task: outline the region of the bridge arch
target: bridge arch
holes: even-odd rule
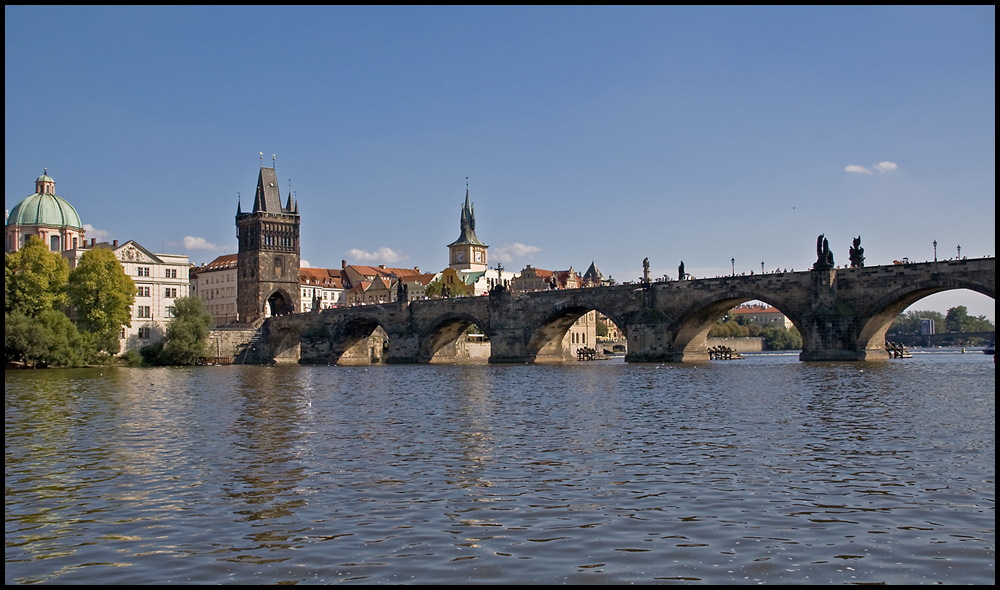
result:
[[[291,296],[284,289],[278,288],[271,292],[264,301],[263,309],[261,311],[264,317],[276,317],[298,312]]]
[[[921,299],[940,292],[964,289],[985,295],[995,300],[995,286],[958,278],[939,278],[935,277],[887,292],[870,304],[858,317],[857,324],[856,350],[860,352],[884,349],[886,332],[894,320],[909,307]]]
[[[673,327],[673,351],[676,360],[708,360],[708,334],[719,318],[731,309],[749,301],[760,301],[774,307],[788,318],[801,333],[800,319],[794,304],[770,293],[752,290],[748,291],[729,291],[704,298],[696,302],[680,315]]]
[[[380,362],[385,359],[388,334],[383,325],[381,320],[373,315],[363,314],[352,316],[329,328],[329,363],[353,365],[370,364]],[[380,331],[381,339],[371,337]]]
[[[579,300],[572,300],[558,305],[539,321],[535,322],[527,342],[526,349],[527,355],[536,362],[541,357],[550,361],[572,358],[569,352],[562,350],[562,340],[575,322],[588,313],[593,312],[601,313],[623,330],[626,324],[617,310],[609,309],[599,303],[589,302],[582,298]],[[594,342],[582,342],[585,346],[596,349],[596,338]]]
[[[456,342],[463,333],[472,325],[478,326],[489,339],[491,335],[489,321],[467,313],[456,312],[447,314],[435,319],[433,324],[426,330],[422,332],[420,339],[420,362],[430,362],[436,354],[449,344]]]

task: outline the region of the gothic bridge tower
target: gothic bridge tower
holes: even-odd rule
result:
[[[252,212],[243,213],[239,204],[236,215],[238,247],[237,307],[240,322],[253,323],[263,318],[297,312],[300,308],[299,270],[300,266],[300,244],[299,240],[300,218],[297,202],[293,202],[291,192],[283,208],[274,167],[261,167]]]

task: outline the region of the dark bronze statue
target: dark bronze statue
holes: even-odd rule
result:
[[[678,280],[682,281],[685,280],[685,266],[683,261],[681,261],[679,266],[678,269]]]
[[[849,250],[849,255],[850,263],[852,268],[860,268],[864,267],[864,249],[861,245],[861,237],[859,236],[853,240],[853,245]]]
[[[834,268],[834,259],[833,254],[829,247],[829,243],[824,234],[820,234],[817,239],[817,260],[813,267],[814,270],[828,270]]]

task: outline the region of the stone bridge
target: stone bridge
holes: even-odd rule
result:
[[[751,300],[765,301],[785,314],[803,335],[802,361],[850,361],[887,359],[884,334],[893,320],[910,305],[931,294],[953,289],[967,289],[995,298],[995,258],[757,275],[566,290],[516,293],[498,290],[485,297],[441,299],[341,308],[273,318],[264,323],[256,358],[260,362],[293,362],[330,364],[369,361],[369,339],[380,326],[386,336],[385,362],[393,363],[428,363],[441,348],[454,341],[473,323],[487,335],[491,344],[490,363],[525,363],[562,358],[560,348],[563,335],[580,316],[594,309],[608,317],[627,335],[629,362],[693,362],[708,360],[706,336],[719,317],[735,306]]]

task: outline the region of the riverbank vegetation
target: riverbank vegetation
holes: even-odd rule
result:
[[[149,365],[191,365],[206,355],[207,340],[214,322],[212,317],[206,310],[202,301],[195,297],[185,297],[174,300],[174,316],[166,331],[165,339],[144,347],[140,351],[143,362]]]
[[[742,325],[734,321],[714,325],[708,334],[710,338],[737,338],[758,337],[763,338],[763,349],[772,351],[787,350],[799,350],[802,346],[801,335],[795,327],[787,329],[782,326],[761,326],[753,323]]]
[[[922,332],[923,320],[931,320],[934,325],[934,340],[956,346],[981,346],[993,338],[986,333],[995,333],[995,326],[985,315],[971,316],[965,306],[956,306],[948,310],[946,314],[934,311],[908,311],[901,314],[894,320],[887,332],[887,339],[909,346],[924,345],[928,344],[928,336]]]
[[[57,253],[49,251],[41,240],[31,236],[18,252],[5,254],[5,360],[7,364],[29,367],[73,367],[111,364],[119,353],[122,327],[129,326],[137,289],[109,248],[92,248],[82,255],[75,269],[70,270],[67,260]],[[206,343],[213,321],[199,298],[186,297],[173,300],[174,317],[166,329],[166,339],[137,351],[128,351],[120,357],[129,366],[194,364],[205,352]]]
[[[100,248],[89,250],[82,256],[76,268],[70,271],[68,263],[60,254],[50,251],[41,240],[31,236],[17,253],[5,253],[5,359],[7,364],[21,363],[33,367],[62,366],[79,366],[110,363],[119,351],[118,336],[123,325],[129,325],[136,289],[111,250]]]
[[[777,351],[784,350],[798,350],[802,348],[802,339],[800,334],[794,326],[790,330],[778,325],[762,325],[752,322],[745,322],[742,317],[734,317],[734,314],[727,314],[716,322],[709,332],[709,338],[737,338],[758,337],[763,338],[763,350]]]

